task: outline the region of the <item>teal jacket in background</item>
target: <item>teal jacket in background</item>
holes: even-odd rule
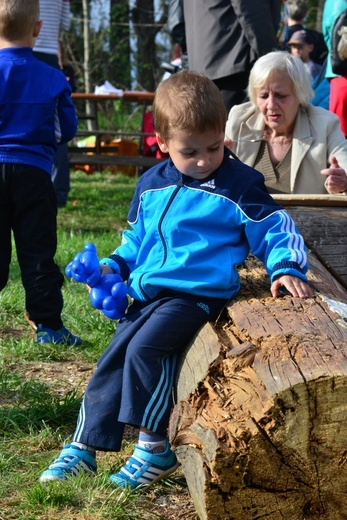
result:
[[[328,78],[337,77],[337,75],[332,72],[330,56],[331,42],[331,35],[334,23],[338,17],[347,7],[347,0],[325,0],[323,12],[322,26],[322,30],[325,41],[329,51],[328,55],[326,71],[325,77]]]

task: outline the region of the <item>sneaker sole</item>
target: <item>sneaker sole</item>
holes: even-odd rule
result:
[[[61,481],[66,480],[61,478],[60,478],[56,476],[43,476],[45,477],[40,477],[39,482],[57,481]]]

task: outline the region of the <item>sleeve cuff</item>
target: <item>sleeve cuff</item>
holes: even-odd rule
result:
[[[120,270],[120,268],[117,262],[108,257],[102,258],[99,262],[100,265],[107,265],[112,269],[115,274],[117,274],[121,275]]]

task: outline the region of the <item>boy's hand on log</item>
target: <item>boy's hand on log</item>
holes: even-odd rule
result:
[[[312,290],[308,284],[303,280],[301,278],[290,275],[283,275],[278,278],[272,283],[271,288],[272,297],[276,298],[283,295],[283,287],[294,297],[301,298],[312,298],[313,294]]]

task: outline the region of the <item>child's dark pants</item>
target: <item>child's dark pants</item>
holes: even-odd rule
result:
[[[26,165],[3,163],[0,168],[0,292],[6,285],[8,280],[11,257],[11,229],[13,232],[18,261],[21,270],[22,282],[25,290],[26,306],[29,316],[36,324],[41,323],[45,326],[57,330],[62,326],[61,315],[63,304],[61,289],[64,278],[59,268],[54,261],[57,244],[57,230],[56,225],[57,210],[56,197],[50,175],[46,172],[38,168]]]
[[[214,321],[225,304],[225,300],[197,297],[176,293],[146,303],[135,301],[130,307],[126,317],[118,323],[116,333],[107,349],[100,358],[97,368],[88,385],[80,411],[78,422],[73,440],[103,450],[119,451],[125,424],[144,427],[165,436],[172,406],[172,390],[177,356],[206,321]]]

